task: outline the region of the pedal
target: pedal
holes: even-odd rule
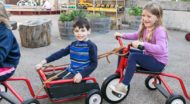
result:
[[[120,94],[114,91],[112,91],[112,94],[119,98],[123,97],[122,96],[122,94]]]

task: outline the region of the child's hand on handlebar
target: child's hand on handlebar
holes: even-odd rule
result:
[[[82,80],[82,75],[79,73],[78,73],[74,76],[73,81],[74,79],[74,83],[80,83]]]
[[[47,61],[45,60],[42,61],[34,67],[36,67],[36,69],[39,69],[43,67],[43,65],[47,63]]]
[[[132,46],[135,48],[138,48],[139,44],[140,45],[144,46],[144,43],[140,41],[137,40],[132,42]]]
[[[120,37],[124,36],[120,33],[118,32],[115,32],[114,35],[115,38]]]

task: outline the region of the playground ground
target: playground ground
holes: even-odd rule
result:
[[[59,34],[57,22],[58,20],[58,15],[38,16],[17,16],[13,15],[10,19],[16,21],[21,24],[23,21],[28,20],[34,18],[47,18],[51,19],[53,24],[52,27],[52,38],[51,36],[52,41],[50,45],[45,47],[37,48],[25,48],[21,46],[20,38],[19,34],[18,29],[13,31],[20,45],[21,52],[22,56],[18,67],[14,77],[18,77],[22,76],[29,79],[35,92],[42,86],[41,82],[37,73],[35,70],[35,65],[49,55],[54,52],[62,48],[67,46],[72,40],[61,40]],[[169,63],[166,67],[165,72],[173,74],[180,76],[183,80],[189,95],[190,93],[190,82],[189,77],[190,71],[189,66],[190,68],[190,42],[186,41],[184,37],[185,36],[185,32],[170,30],[168,31],[169,39]],[[150,91],[145,87],[144,82],[146,75],[136,74],[133,79],[131,83],[131,89],[127,98],[119,104],[164,104],[166,100],[162,94],[157,91]],[[96,43],[98,47],[99,54],[109,51],[119,46],[117,41],[113,38],[113,33],[117,31],[120,32],[132,32],[136,30],[111,30],[110,32],[105,34],[99,33],[92,33],[89,38]],[[117,56],[113,55],[109,57],[111,62],[110,64],[104,59],[100,59],[97,69],[93,72],[92,76],[96,77],[98,82],[100,86],[105,78],[114,73],[116,66],[117,60]],[[20,95],[27,99],[31,98],[30,94],[27,88],[23,82],[11,82],[11,83]],[[180,86],[176,80],[165,78],[168,82],[174,92],[184,96]],[[69,58],[66,57],[50,64],[56,65],[60,65],[69,62]],[[65,104],[84,104],[84,99],[80,99],[82,100],[78,100],[64,103]],[[40,99],[41,104],[53,104],[47,99]],[[190,101],[186,100],[187,104],[190,104]],[[105,101],[103,101],[103,104],[109,104]],[[3,100],[2,104],[6,104]],[[58,103],[61,104],[63,103]]]

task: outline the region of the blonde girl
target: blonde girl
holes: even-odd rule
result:
[[[128,62],[125,73],[124,78],[121,83],[119,83],[116,85],[111,85],[110,88],[115,92],[121,94],[126,94],[127,90],[128,90],[128,86],[136,70],[136,64],[140,65],[140,66],[148,71],[157,72],[161,72],[167,64],[168,62],[168,43],[167,34],[164,27],[162,25],[163,10],[159,4],[154,2],[148,2],[143,9],[141,20],[141,23],[137,32],[131,33],[116,33],[113,35],[118,36],[119,36],[124,39],[129,40],[134,40],[131,45],[135,48],[138,48],[139,45],[145,46],[143,51],[135,50],[131,50],[129,55],[128,58]]]

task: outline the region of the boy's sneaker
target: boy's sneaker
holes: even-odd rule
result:
[[[128,90],[128,86],[127,86],[122,83],[120,83],[116,85],[111,85],[109,86],[112,91],[112,93],[116,96],[120,98],[126,95],[126,94]]]

